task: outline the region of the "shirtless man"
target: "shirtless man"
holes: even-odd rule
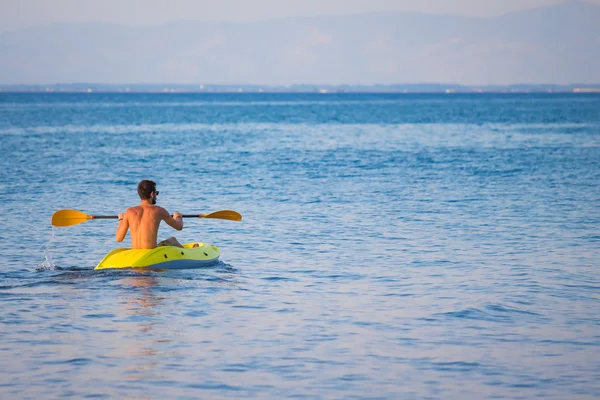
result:
[[[129,228],[132,240],[131,249],[152,249],[158,246],[173,246],[184,247],[173,237],[161,242],[157,246],[157,236],[160,222],[164,221],[173,228],[179,230],[183,230],[183,219],[181,213],[175,212],[172,218],[168,211],[161,207],[155,205],[159,191],[157,191],[155,182],[148,180],[142,180],[138,186],[138,193],[141,199],[141,205],[129,208],[123,213],[119,214],[119,224],[116,233],[116,242],[122,242],[123,241]]]

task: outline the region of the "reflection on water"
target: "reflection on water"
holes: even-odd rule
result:
[[[165,351],[163,345],[171,341],[164,338],[155,338],[160,333],[155,331],[156,322],[161,320],[161,310],[165,297],[158,295],[156,291],[159,281],[155,276],[139,273],[139,275],[128,276],[120,279],[118,283],[127,292],[121,303],[125,319],[133,321],[132,332],[128,333],[133,337],[127,349],[128,357],[131,363],[125,370],[125,379],[136,380],[159,379],[156,369],[167,356],[178,356],[178,352],[172,349]]]
[[[115,282],[120,294],[116,297],[119,308],[116,319],[126,323],[127,330],[123,335],[124,346],[120,346],[129,363],[124,368],[123,375],[125,379],[140,381],[162,379],[167,364],[176,365],[187,356],[175,339],[180,333],[172,329],[170,318],[181,313],[181,296],[185,296],[186,289],[193,288],[204,290],[210,295],[203,299],[206,308],[209,304],[217,302],[232,302],[236,294],[230,289],[237,289],[240,285],[234,267],[220,262],[217,267],[183,271],[129,271],[127,276],[121,277]],[[190,319],[190,324],[198,324],[206,314],[206,309],[186,313]]]

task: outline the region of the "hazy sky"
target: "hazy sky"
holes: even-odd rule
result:
[[[404,11],[409,10],[436,13],[449,13],[476,16],[490,16],[512,11],[557,3],[561,0],[373,0],[0,0],[0,30],[10,29],[55,22],[83,22],[96,21],[134,25],[159,24],[176,20],[215,20],[238,21],[253,20],[298,15],[357,13],[375,11]],[[600,0],[586,0],[592,3],[600,4]]]

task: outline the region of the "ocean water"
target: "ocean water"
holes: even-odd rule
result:
[[[418,399],[485,399],[489,398],[598,399],[600,388],[600,96],[591,94],[448,95],[334,94],[0,94],[0,395],[4,398]],[[92,271],[100,259],[115,246],[116,220],[94,220],[72,227],[51,229],[50,218],[56,210],[71,208],[98,215],[114,215],[139,202],[135,187],[142,178],[157,181],[160,206],[187,214],[233,209],[243,214],[243,222],[187,219],[181,233],[162,225],[159,239],[174,235],[182,242],[201,240],[220,247],[220,263],[210,268],[170,272]]]

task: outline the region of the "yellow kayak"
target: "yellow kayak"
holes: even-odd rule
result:
[[[186,243],[183,248],[172,246],[164,246],[153,249],[139,249],[119,248],[112,251],[105,256],[95,268],[95,270],[108,269],[137,268],[180,269],[198,268],[216,263],[220,255],[219,249],[215,246],[199,242]]]

